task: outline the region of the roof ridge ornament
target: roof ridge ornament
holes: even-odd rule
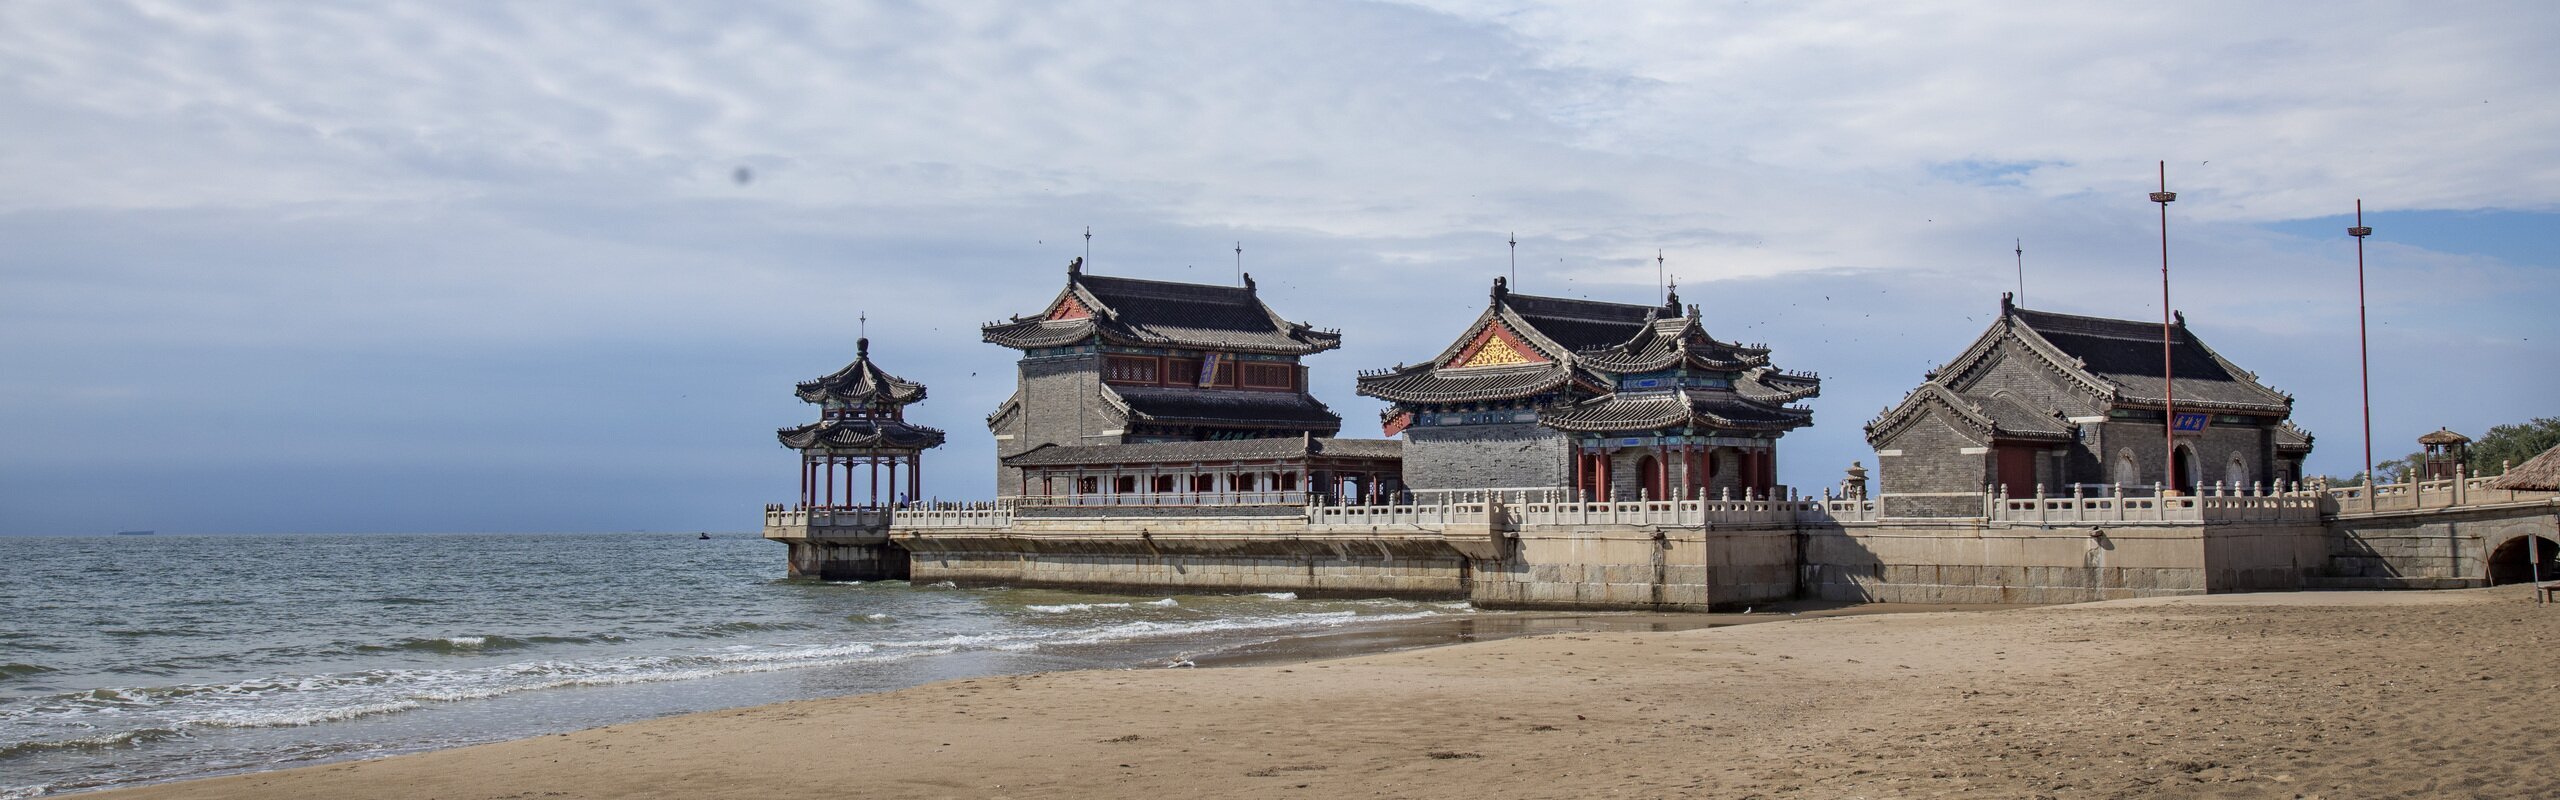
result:
[[[1508,293],[1508,286],[1505,278],[1497,275],[1493,280],[1490,295],[1492,302],[1498,305],[1505,303]]]
[[[1067,273],[1072,278],[1081,276],[1082,272],[1083,261],[1083,257],[1078,257],[1071,260],[1067,267]]]

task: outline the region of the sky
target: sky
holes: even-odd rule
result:
[[[984,418],[1011,390],[1013,352],[978,340],[982,323],[1041,310],[1079,255],[1099,274],[1226,284],[1241,265],[1281,314],[1345,332],[1342,349],[1310,358],[1315,394],[1345,418],[1344,436],[1378,436],[1378,402],[1353,394],[1355,372],[1432,358],[1473,319],[1516,253],[1520,292],[1642,303],[1657,299],[1656,258],[1719,338],[1770,345],[1776,365],[1823,375],[1813,426],[1785,438],[1780,479],[1811,491],[1872,456],[1861,427],[1984,330],[2009,290],[2037,309],[2134,319],[2160,317],[2160,215],[2148,198],[2166,162],[2172,303],[2206,342],[2297,400],[2294,420],[2317,436],[2309,472],[2344,475],[2362,469],[2353,204],[2364,201],[2375,457],[2405,455],[2418,435],[2560,414],[2560,49],[2560,5],[2118,3],[2112,4],[1309,2],[1229,3],[217,3],[18,0],[0,5],[0,533],[747,530],[796,491],[796,460],[772,431],[816,418],[791,387],[850,362],[864,316],[878,363],[931,389],[911,418],[951,434],[925,461],[927,496],[987,498],[995,470]]]

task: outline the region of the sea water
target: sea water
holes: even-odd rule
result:
[[[1301,599],[1289,593],[1131,597],[1044,590],[785,580],[782,547],[748,535],[640,534],[539,534],[0,537],[0,800],[498,741],[696,711],[893,689],[952,677],[1098,667],[1155,668],[1301,636],[1403,620],[1475,613],[1462,603]]]

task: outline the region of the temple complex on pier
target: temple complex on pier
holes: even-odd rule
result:
[[[821,419],[778,432],[800,459],[800,501],[766,506],[765,537],[788,544],[793,577],[1186,593],[1250,592],[1464,598],[1480,607],[1684,610],[1742,607],[1792,598],[1927,603],[2030,603],[2298,588],[2447,588],[2534,579],[2538,553],[2559,554],[2560,495],[2548,454],[2498,482],[2465,473],[2460,434],[2430,433],[2426,472],[2401,485],[2301,486],[2311,436],[2289,423],[2293,400],[2205,345],[2177,314],[2172,325],[2027,310],[2004,298],[1998,318],[1959,355],[1865,427],[1879,458],[1880,493],[1854,461],[1835,494],[1781,485],[1775,472],[1780,438],[1811,423],[1818,377],[1774,368],[1768,347],[1717,340],[1670,286],[1658,305],[1515,295],[1497,278],[1484,311],[1428,362],[1361,374],[1356,391],[1385,401],[1385,439],[1340,438],[1341,419],[1310,393],[1303,358],[1339,347],[1342,334],[1285,318],[1264,303],[1248,275],[1234,288],[1086,274],[1078,261],[1040,312],[984,326],[984,340],[1020,351],[1016,391],[986,419],[999,456],[996,498],[919,502],[921,455],[945,437],[906,418],[926,389],[876,367],[864,340],[852,365],[797,387]]]
[[[1495,277],[1486,309],[1440,354],[1426,362],[1364,373],[1358,377],[1358,393],[1390,402],[1383,429],[1405,437],[1405,480],[1416,488],[1561,488],[1597,501],[1783,494],[1776,476],[1777,442],[1786,432],[1812,424],[1811,410],[1790,403],[1819,395],[1819,378],[1771,367],[1768,347],[1722,342],[1704,331],[1697,306],[1682,306],[1674,286],[1659,305],[1627,304],[1517,294]]]
[[[1866,426],[1866,438],[1878,453],[1888,514],[1899,516],[1971,515],[1980,508],[1962,497],[1993,488],[2012,497],[2126,492],[2146,496],[2165,490],[2191,494],[2208,485],[2228,494],[2298,481],[2313,438],[2289,422],[2293,397],[2258,383],[2256,375],[2228,361],[2189,331],[2182,313],[2171,327],[2172,350],[2164,355],[2162,324],[2043,312],[2019,307],[2004,293],[1998,318],[1955,359],[1927,374],[1924,382]],[[2176,385],[2176,470],[2167,464],[2165,355]]]
[[[1068,266],[1066,284],[1041,311],[984,326],[983,340],[1021,351],[1017,389],[986,421],[998,444],[998,493],[1033,505],[1177,507],[1305,503],[1312,499],[1379,496],[1400,486],[1397,441],[1334,439],[1342,420],[1310,393],[1302,357],[1339,348],[1341,333],[1289,320],[1263,303],[1249,273],[1237,288],[1088,274],[1079,259]]]

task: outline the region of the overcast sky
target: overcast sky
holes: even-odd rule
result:
[[[1981,332],[2018,280],[2011,242],[2023,239],[2029,306],[2143,320],[2160,316],[2156,161],[2168,161],[2173,303],[2219,351],[2299,398],[2295,420],[2318,436],[2312,472],[2359,470],[2354,247],[2342,232],[2357,197],[2368,209],[2376,456],[2408,453],[2418,434],[2560,415],[2560,61],[2554,5],[2126,3],[1957,4],[1073,3],[143,3],[19,0],[0,5],[0,532],[742,530],[796,491],[795,460],[771,432],[815,417],[790,388],[849,362],[863,312],[881,364],[932,389],[914,417],[951,435],[926,461],[927,494],[978,499],[992,492],[992,442],[983,419],[1011,389],[1012,351],[979,342],[980,323],[1040,309],[1090,240],[1095,273],[1225,283],[1241,263],[1283,315],[1345,331],[1344,348],[1312,358],[1317,394],[1345,418],[1345,436],[1376,436],[1378,404],[1352,393],[1353,372],[1431,358],[1480,310],[1516,231],[1522,292],[1652,303],[1657,252],[1719,338],[1769,343],[1780,366],[1824,375],[1814,426],[1785,439],[1782,480],[1828,487],[1852,459],[1875,464],[1860,427]]]

